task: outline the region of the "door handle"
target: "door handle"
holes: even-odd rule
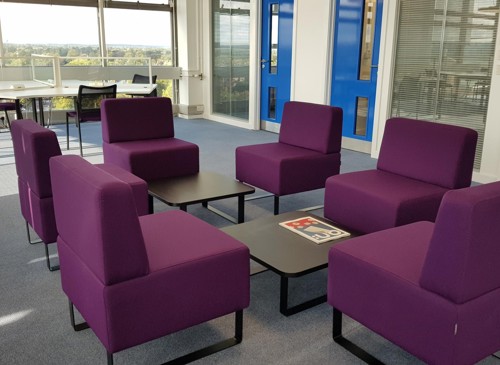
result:
[[[371,68],[378,68],[378,65],[371,65]]]

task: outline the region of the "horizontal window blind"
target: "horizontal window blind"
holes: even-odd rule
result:
[[[117,0],[104,0],[104,7],[126,9],[150,10],[157,11],[172,11],[171,1],[167,0],[158,1],[156,0],[133,1],[123,0],[119,1]],[[3,2],[33,4],[60,5],[74,6],[91,7],[98,7],[98,0],[2,0]]]
[[[489,95],[498,20],[498,11],[491,11],[491,7],[496,7],[496,0],[426,0],[420,1],[400,0],[399,18],[392,93],[392,116],[408,117],[468,127],[478,131],[479,137],[474,168],[478,169],[480,165]]]

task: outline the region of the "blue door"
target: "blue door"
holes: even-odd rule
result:
[[[368,141],[372,140],[374,109],[376,91],[380,35],[383,0],[336,0],[335,31],[332,80],[331,105],[341,107],[344,113],[343,136]]]
[[[284,103],[290,99],[290,90],[293,22],[293,0],[262,0],[262,28],[261,51],[261,120],[280,124]]]

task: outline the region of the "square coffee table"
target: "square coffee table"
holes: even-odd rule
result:
[[[150,213],[153,209],[152,198],[154,197],[171,206],[180,207],[181,210],[187,211],[187,206],[193,204],[201,203],[206,208],[234,223],[242,223],[244,220],[244,196],[255,192],[254,188],[229,177],[218,173],[206,171],[202,171],[196,174],[178,177],[161,179],[148,182],[148,187],[150,199]],[[208,202],[227,198],[238,197],[238,217],[236,219],[215,208],[208,206]]]
[[[351,236],[345,237],[319,244],[313,242],[279,225],[280,222],[310,216],[345,230],[343,227],[308,212],[302,211],[296,211],[273,216],[260,218],[241,224],[222,228],[223,231],[242,242],[249,247],[251,259],[280,275],[280,311],[284,316],[289,316],[324,302],[327,298],[326,294],[291,307],[288,306],[288,278],[299,277],[326,268],[328,264],[328,252],[333,245],[358,235],[351,232]]]

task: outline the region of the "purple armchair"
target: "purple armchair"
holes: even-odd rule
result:
[[[366,361],[375,359],[342,335],[342,312],[429,364],[473,364],[500,349],[500,246],[497,241],[500,236],[500,182],[490,184],[450,191],[444,195],[435,223],[419,222],[365,235],[337,244],[330,249],[328,275],[328,302],[333,308],[333,336],[336,342]]]
[[[114,164],[127,170],[147,181],[170,177],[194,174],[199,173],[199,149],[197,145],[174,137],[174,131],[173,116],[171,99],[163,97],[151,97],[147,98],[124,98],[103,100],[101,107],[104,162]]]
[[[342,109],[330,106],[294,101],[285,103],[278,142],[236,147],[236,179],[274,194],[274,214],[279,214],[279,197],[286,195],[323,188],[328,177],[339,173],[341,156],[342,119],[343,115]]]
[[[434,221],[443,195],[447,190],[468,187],[471,183],[477,136],[475,131],[467,128],[404,118],[394,118],[387,121],[376,169],[341,174],[328,178],[325,187],[324,216],[329,219],[360,233],[368,233],[423,220]]]
[[[129,186],[77,156],[52,157],[50,165],[54,195],[55,213],[59,235],[57,240],[60,258],[62,288],[70,302],[70,319],[75,330],[90,327],[108,351],[108,364],[112,364],[114,353],[213,319],[236,312],[236,328],[234,337],[202,350],[182,357],[178,363],[185,363],[237,344],[242,341],[243,311],[249,304],[249,251],[247,247],[214,227],[182,211],[171,211],[139,217],[134,208],[133,196]],[[77,308],[86,322],[75,324],[73,307]],[[83,217],[76,221],[76,215]]]
[[[56,135],[53,131],[43,127],[32,120],[17,120],[12,123],[11,129],[16,169],[18,177],[18,184],[21,212],[26,222],[26,228],[29,244],[44,242],[47,266],[51,271],[58,270],[58,265],[51,265],[48,245],[55,242],[57,237],[57,231],[53,208],[52,187],[50,179],[49,162],[50,157],[62,155]],[[141,215],[148,213],[147,185],[145,181],[114,165],[100,164],[99,167],[105,171],[130,184],[134,192],[137,212]],[[42,241],[31,241],[29,225],[36,233]]]

